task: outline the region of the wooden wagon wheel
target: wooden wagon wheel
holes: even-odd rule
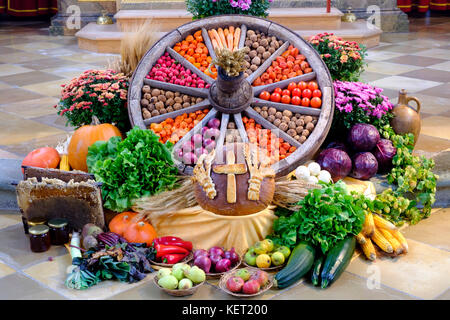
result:
[[[283,26],[265,19],[240,15],[222,15],[194,21],[183,25],[162,37],[146,54],[139,63],[132,77],[128,94],[128,107],[131,124],[144,129],[149,127],[152,123],[159,123],[170,118],[208,108],[210,109],[206,116],[190,131],[183,136],[174,146],[174,151],[187,141],[207,123],[212,117],[221,120],[220,135],[216,142],[216,150],[220,150],[225,142],[225,134],[229,121],[234,121],[242,141],[247,142],[248,136],[242,120],[243,116],[252,118],[264,128],[273,131],[277,136],[297,148],[294,152],[285,158],[273,164],[273,168],[278,176],[287,174],[293,170],[299,165],[312,158],[326,138],[332,122],[334,101],[334,93],[331,76],[326,66],[316,51],[304,40],[294,32]],[[201,30],[204,41],[211,57],[215,57],[214,51],[207,30],[214,28],[224,28],[228,26],[241,27],[240,49],[244,44],[248,29],[257,30],[285,42],[252,73],[243,81],[238,94],[232,94],[230,99],[218,92],[219,81],[213,79],[200,70],[174,50],[173,46],[195,32]],[[287,87],[290,82],[308,81],[315,79],[322,93],[322,105],[320,109],[305,107],[289,104],[278,103],[262,100],[257,97],[263,91],[271,91],[278,87],[283,89]],[[268,85],[252,86],[253,81],[262,74],[271,65],[273,61],[287,49],[290,44],[296,47],[306,58],[313,71]],[[185,108],[144,119],[141,107],[142,89],[144,85],[163,90],[169,90],[194,97],[202,97],[203,101]],[[273,107],[278,111],[288,110],[295,113],[317,117],[317,121],[314,129],[303,144],[278,128],[254,110],[259,106]],[[209,84],[208,89],[189,87],[166,82],[148,79],[146,77],[159,58],[167,53],[178,62]],[[184,164],[180,159],[174,159],[175,163],[182,174],[192,174],[193,166]]]

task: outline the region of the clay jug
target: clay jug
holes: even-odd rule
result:
[[[414,136],[414,146],[416,143],[420,132],[421,126],[421,119],[419,114],[421,105],[419,100],[415,97],[407,96],[407,93],[405,89],[401,89],[399,93],[398,103],[393,110],[394,117],[390,122],[393,129],[397,134],[401,134],[412,133]],[[408,105],[408,101],[412,101],[416,102],[416,111],[412,106]]]

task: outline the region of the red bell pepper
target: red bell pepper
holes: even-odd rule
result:
[[[153,240],[154,244],[161,244],[159,243],[165,244],[167,243],[161,243],[164,242],[181,241],[184,241],[181,238],[173,236],[166,236],[162,237],[156,238]]]
[[[161,244],[157,244],[156,246],[155,244],[156,254],[156,258],[160,258],[165,255],[170,254],[185,254],[185,255],[189,254],[189,251],[184,248],[178,246],[166,245]]]
[[[163,256],[162,257],[162,262],[164,263],[171,264],[175,264],[179,262],[184,259],[187,255],[188,254],[167,254]]]
[[[153,246],[157,245],[158,244],[176,246],[181,247],[189,251],[192,251],[193,247],[192,242],[188,241],[185,241],[180,238],[171,236],[166,236],[168,237],[163,237],[157,238],[153,240]]]

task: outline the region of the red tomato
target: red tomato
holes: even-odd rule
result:
[[[289,95],[283,95],[281,98],[281,102],[285,104],[289,104],[291,100],[291,99]]]
[[[297,88],[297,84],[294,82],[292,82],[288,85],[287,89],[292,92],[293,90]]]
[[[308,88],[312,91],[316,90],[317,88],[318,90],[318,84],[314,81],[310,81],[308,84]]]
[[[319,99],[322,95],[321,91],[317,89],[315,89],[314,91],[313,89],[312,96],[315,97],[319,97]]]
[[[281,97],[280,93],[276,92],[275,92],[271,94],[270,101],[275,102],[280,102],[281,98]]]
[[[291,94],[290,90],[284,89],[286,90],[283,90],[281,94],[282,96],[285,95],[289,96],[289,98]]]
[[[309,107],[310,103],[310,99],[305,97],[305,98],[302,99],[301,104],[301,105],[305,107]]]
[[[292,90],[291,93],[292,97],[296,96],[300,97],[301,95],[301,90],[298,88],[296,88]]]
[[[302,92],[302,97],[305,98],[305,97],[309,99],[309,97],[310,99],[312,95],[312,91],[309,89],[304,89]]]
[[[280,93],[282,93],[282,89],[280,88],[275,88],[273,92],[274,93],[282,94]]]
[[[260,93],[259,98],[265,100],[269,100],[270,98],[270,93],[268,91],[264,91]]]
[[[297,87],[301,90],[303,91],[303,90],[307,88],[307,83],[303,81],[302,81],[298,83]]]
[[[291,104],[295,105],[299,105],[301,104],[301,100],[300,96],[293,96],[291,100]]]
[[[310,102],[311,107],[314,108],[320,108],[322,103],[321,99],[318,97],[313,97]]]

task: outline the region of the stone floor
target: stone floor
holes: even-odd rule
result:
[[[52,106],[58,101],[61,84],[65,83],[85,70],[92,68],[103,68],[113,56],[88,52],[78,49],[75,37],[48,37],[48,23],[18,23],[0,22],[0,125],[0,158],[21,158],[34,148],[48,145],[53,146],[73,129],[65,126],[65,121],[57,116]],[[450,20],[447,16],[428,19],[411,19],[411,33],[383,34],[380,46],[369,50],[367,70],[361,80],[383,88],[385,93],[395,104],[398,91],[403,88],[421,100],[422,130],[415,151],[428,156],[450,149]],[[260,299],[450,299],[450,208],[435,208],[430,218],[403,230],[410,245],[410,253],[397,259],[384,258],[371,263],[356,255],[341,278],[328,289],[320,290],[304,282],[282,291],[270,290]],[[165,299],[170,298],[155,287],[151,275],[139,283],[133,285],[105,282],[86,291],[78,292],[64,288],[65,271],[71,260],[64,247],[54,247],[46,253],[32,254],[28,248],[28,240],[23,231],[20,216],[15,212],[0,212],[0,299]],[[193,296],[187,299],[227,299],[231,298],[219,290],[214,281],[204,286]],[[373,285],[376,278],[380,280],[378,285]]]

